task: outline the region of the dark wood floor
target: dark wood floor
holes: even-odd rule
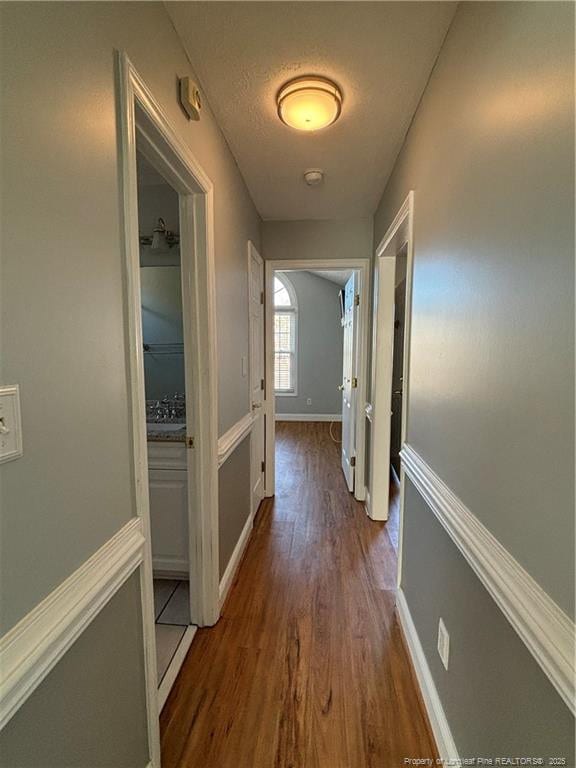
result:
[[[161,717],[163,768],[386,768],[403,765],[405,757],[437,757],[404,646],[394,608],[396,555],[383,524],[368,520],[362,506],[347,491],[339,465],[339,446],[332,441],[326,423],[279,423],[277,434],[277,495],[261,504],[252,538],[217,627],[199,630]]]

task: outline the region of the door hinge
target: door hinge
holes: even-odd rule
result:
[[[262,391],[265,389],[265,380],[263,379],[261,379],[261,383],[260,387]]]
[[[264,302],[264,293],[265,292],[261,291],[260,296],[260,302],[263,306]]]
[[[266,463],[267,462],[263,461],[261,463],[261,472],[263,472],[264,474],[266,467]]]
[[[358,386],[358,379],[355,377],[353,377],[351,381],[351,388],[357,388]]]
[[[355,457],[351,457],[350,461],[350,465],[351,467],[355,467],[356,465],[356,459]]]
[[[360,298],[359,294],[355,294],[354,299],[354,304],[355,306],[359,306],[360,304]]]
[[[188,437],[186,441],[187,447],[189,449],[193,449],[194,447],[194,437]]]

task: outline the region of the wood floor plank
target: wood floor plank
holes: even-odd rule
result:
[[[261,504],[247,550],[216,627],[199,630],[161,716],[162,768],[391,768],[402,765],[405,757],[437,757],[395,613],[396,552],[383,523],[371,521],[346,488],[339,464],[339,446],[330,436],[328,423],[278,423],[277,428],[277,494]]]

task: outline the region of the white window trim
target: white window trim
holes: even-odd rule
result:
[[[293,285],[284,272],[279,276],[278,272],[276,275],[284,285],[291,299],[292,305],[288,307],[274,307],[274,316],[278,313],[293,315],[293,369],[292,376],[293,388],[289,390],[274,390],[275,397],[298,397],[298,365],[299,349],[298,342],[299,338],[298,333],[298,305],[296,293]]]

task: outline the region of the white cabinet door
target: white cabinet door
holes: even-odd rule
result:
[[[149,475],[150,510],[153,570],[178,574],[187,575],[189,571],[188,546],[188,507],[187,474],[186,470],[150,469]]]

